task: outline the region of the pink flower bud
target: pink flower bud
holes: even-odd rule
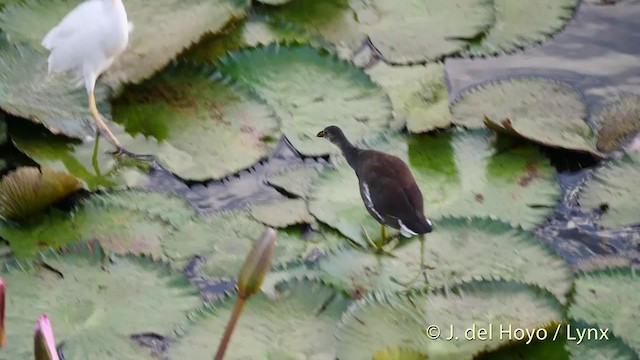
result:
[[[59,360],[54,337],[53,330],[47,315],[43,314],[37,320],[34,331],[34,350],[35,360]]]

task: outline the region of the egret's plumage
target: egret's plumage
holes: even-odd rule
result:
[[[111,133],[104,123],[95,106],[94,91],[96,79],[112,65],[116,59],[127,47],[133,26],[128,20],[126,11],[122,0],[87,0],[76,7],[63,18],[60,23],[51,29],[42,40],[42,45],[51,52],[48,58],[48,69],[49,73],[71,72],[80,85],[83,79],[89,96],[90,110],[98,125],[115,144],[120,147],[119,143]]]

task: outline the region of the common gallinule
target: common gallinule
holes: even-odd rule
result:
[[[385,225],[395,229],[399,229],[403,236],[410,237],[420,234],[426,234],[432,232],[432,222],[423,214],[423,199],[422,194],[408,166],[398,157],[375,150],[369,150],[361,149],[351,144],[339,127],[335,126],[328,126],[316,135],[325,138],[340,148],[349,165],[354,169],[359,181],[360,193],[366,208],[372,217],[381,224],[381,233],[383,244],[386,243],[387,237]]]

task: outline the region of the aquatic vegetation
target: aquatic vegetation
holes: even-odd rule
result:
[[[637,179],[640,174],[639,155],[627,142],[637,131],[637,95],[630,95],[594,114],[589,94],[554,78],[523,77],[487,78],[451,100],[450,56],[482,57],[514,52],[539,43],[559,32],[575,12],[578,0],[432,0],[428,1],[292,0],[124,0],[134,28],[129,47],[97,83],[98,107],[122,145],[137,155],[150,155],[153,161],[127,161],[110,153],[116,149],[92,130],[84,92],[63,75],[49,77],[40,38],[81,0],[0,0],[0,149],[0,209],[0,360],[27,360],[41,353],[50,360],[118,359],[207,359],[219,349],[217,359],[360,359],[373,360],[478,359],[638,359],[638,271],[631,261],[590,262],[596,270],[584,273],[565,260],[567,249],[542,242],[552,237],[560,243],[568,232],[580,237],[589,225],[598,240],[633,232],[639,223]],[[407,163],[424,197],[425,214],[434,224],[424,242],[391,231],[382,252],[370,247],[363,233],[378,234],[379,227],[363,207],[356,176],[336,147],[315,135],[329,125],[338,125],[355,145],[396,155]],[[557,162],[590,157],[585,180],[565,189],[567,173]],[[255,194],[255,186],[270,187],[270,202],[255,196],[239,199],[234,191],[211,194],[224,186]],[[579,344],[571,336],[586,331],[607,332],[609,341],[586,339]],[[546,234],[567,206],[580,216]],[[196,196],[209,196],[225,204],[194,208]],[[502,328],[511,328],[512,336],[494,336]],[[55,325],[55,341],[48,333]]]

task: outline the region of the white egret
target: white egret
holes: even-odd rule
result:
[[[128,21],[127,14],[122,0],[87,0],[77,6],[64,17],[59,24],[54,27],[47,33],[42,42],[43,46],[51,52],[48,58],[48,74],[70,72],[74,75],[79,86],[84,82],[88,95],[90,113],[95,120],[97,126],[115,145],[119,154],[124,152],[123,147],[106,125],[96,106],[94,91],[97,78],[112,65],[115,60],[128,46],[130,32],[133,30],[133,24]]]

